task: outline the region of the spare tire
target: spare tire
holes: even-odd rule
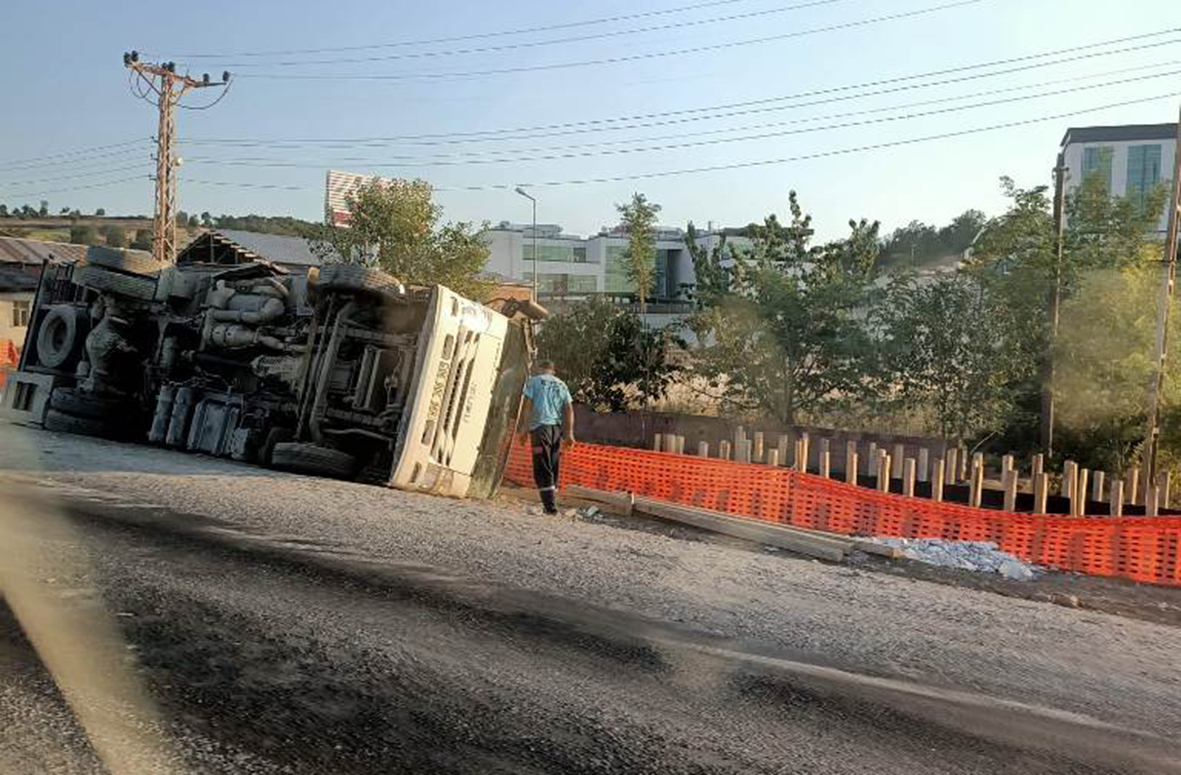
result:
[[[55,388],[51,394],[49,400],[49,408],[79,418],[109,419],[126,417],[134,408],[127,399],[82,392],[72,388]]]
[[[348,479],[354,475],[358,466],[358,461],[354,456],[339,450],[307,443],[291,442],[275,443],[271,452],[271,463],[273,467],[297,473],[336,478]]]
[[[85,266],[75,270],[72,280],[76,283],[103,293],[127,297],[144,301],[154,300],[156,289],[156,279],[140,275],[129,275],[96,266]]]
[[[109,247],[105,246],[91,246],[87,249],[85,261],[87,265],[98,266],[120,271],[139,274],[153,274],[159,272],[162,267],[150,253],[144,251]]]
[[[46,411],[43,425],[45,429],[51,431],[110,438],[118,435],[119,425],[117,419],[105,419],[90,417],[79,417],[51,408]]]
[[[78,355],[85,340],[89,322],[86,310],[69,305],[62,304],[51,306],[42,320],[38,331],[36,343],[36,353],[39,364],[47,368],[70,368]]]
[[[394,277],[380,270],[351,264],[332,264],[320,267],[318,275],[315,279],[315,287],[321,292],[368,292],[381,295],[400,296],[404,290],[401,283]]]

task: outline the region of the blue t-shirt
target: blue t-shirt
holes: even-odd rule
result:
[[[529,378],[524,388],[524,396],[532,401],[532,411],[529,421],[529,431],[543,425],[559,425],[563,423],[566,406],[572,401],[566,384],[551,374],[540,374]]]

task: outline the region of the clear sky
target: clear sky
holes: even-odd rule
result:
[[[850,218],[879,219],[886,230],[916,219],[940,225],[970,206],[996,214],[1003,206],[996,180],[1006,173],[1025,185],[1048,183],[1059,139],[1067,126],[1175,121],[1181,90],[1181,31],[1065,55],[1105,53],[1077,61],[879,95],[846,87],[1181,28],[1181,6],[1174,0],[987,0],[891,20],[859,22],[947,5],[954,0],[590,0],[494,2],[484,0],[285,2],[206,1],[192,4],[7,0],[0,14],[3,109],[0,113],[0,202],[125,213],[151,213],[154,108],[131,95],[120,55],[132,48],[196,72],[238,74],[226,98],[212,109],[178,112],[183,156],[179,206],[188,212],[286,214],[312,219],[322,217],[326,168],[426,179],[436,186],[448,220],[528,221],[528,202],[507,188],[463,192],[460,187],[609,178],[804,156],[1061,114],[1150,97],[1157,99],[995,131],[778,164],[628,181],[536,187],[540,219],[583,234],[615,221],[614,205],[640,190],[663,206],[662,223],[740,225],[784,209],[788,191],[795,188],[822,236],[836,236]],[[601,122],[473,141],[462,133],[587,122]],[[1014,67],[1009,65],[893,83],[910,86]],[[571,23],[687,7],[699,7],[600,24]],[[1065,89],[1076,91],[979,107],[980,103]],[[612,119],[642,114],[647,126],[622,129]],[[563,28],[510,36],[489,33],[557,25]],[[568,67],[559,65],[623,57],[631,61]],[[143,143],[82,153],[73,151],[137,140]],[[200,106],[216,93],[212,88],[185,101]],[[364,48],[256,56],[267,51]],[[209,144],[210,139],[250,140],[254,145]],[[830,90],[819,98],[766,99]],[[343,140],[334,144],[292,144],[291,140]],[[652,54],[704,47],[711,50],[665,56]],[[450,42],[382,45],[455,37]],[[402,138],[360,145],[357,138]],[[1163,44],[1109,55],[1114,49]]]

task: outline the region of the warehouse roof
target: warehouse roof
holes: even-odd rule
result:
[[[88,246],[65,243],[49,242],[20,238],[0,237],[0,263],[31,264],[41,265],[49,258],[70,261],[78,261],[84,258]]]
[[[1161,124],[1141,124],[1106,126],[1074,127],[1067,129],[1060,144],[1064,147],[1074,143],[1115,142],[1130,142],[1146,140],[1167,140],[1176,139],[1179,126],[1175,123],[1163,123]]]

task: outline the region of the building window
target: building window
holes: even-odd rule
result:
[[[538,292],[553,294],[574,294],[595,293],[597,289],[597,278],[593,275],[576,275],[560,273],[540,273],[538,281]],[[533,272],[524,272],[524,279],[528,282],[532,282]]]
[[[1113,148],[1109,146],[1098,146],[1083,148],[1083,159],[1082,172],[1084,180],[1094,175],[1100,175],[1106,187],[1110,192],[1112,180],[1112,161],[1114,153]]]
[[[1143,207],[1148,194],[1160,182],[1161,164],[1161,144],[1130,146],[1128,150],[1128,161],[1127,180],[1125,196],[1130,199],[1136,201],[1139,206]]]
[[[605,268],[605,288],[606,292],[623,293],[633,293],[637,290],[635,284],[628,278],[623,259],[623,255],[626,250],[626,246],[607,246],[607,262]],[[669,257],[670,250],[658,249],[655,256],[654,267],[653,287],[649,293],[649,297],[662,297],[666,295],[676,295],[667,292],[669,283],[668,277]]]
[[[14,301],[12,311],[12,325],[15,327],[28,327],[30,316],[31,302],[27,301]]]
[[[585,246],[538,244],[537,249],[537,260],[542,261],[571,263],[587,263],[587,250]],[[532,262],[534,253],[534,247],[531,241],[527,239],[522,245],[522,259],[527,262]]]

